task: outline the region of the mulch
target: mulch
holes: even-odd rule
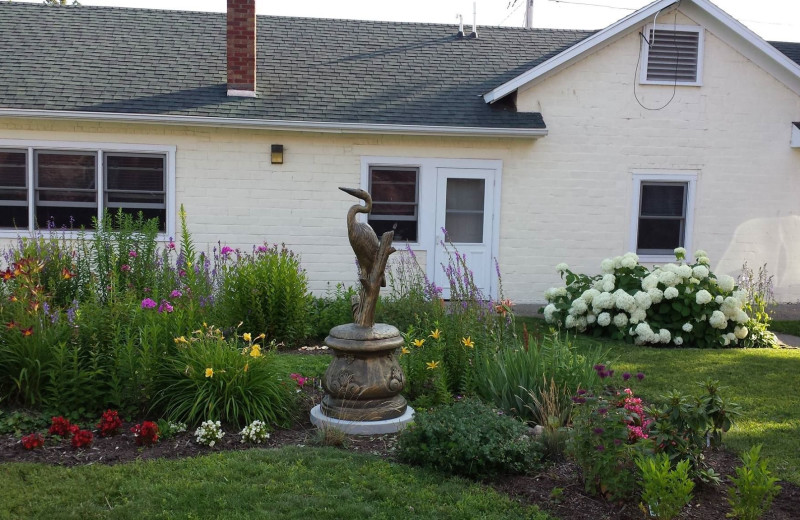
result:
[[[19,439],[11,435],[0,435],[0,462],[26,462],[62,466],[127,463],[138,460],[175,459],[228,451],[258,448],[280,448],[286,446],[315,446],[327,444],[310,422],[308,411],[322,397],[319,389],[309,385],[304,390],[304,408],[295,424],[290,428],[273,431],[267,441],[259,445],[242,443],[238,430],[226,429],[226,435],[212,448],[196,443],[192,431],[187,431],[149,447],[137,447],[131,431],[132,423],[125,423],[119,435],[103,438],[96,435],[92,447],[75,449],[67,441],[49,437],[43,449],[24,450]],[[598,520],[607,519],[630,520],[647,518],[636,502],[613,503],[586,493],[582,482],[580,468],[571,462],[565,461],[548,466],[541,472],[529,475],[500,477],[486,484],[522,503],[535,505],[559,518],[573,520]],[[726,486],[700,486],[695,489],[694,498],[679,518],[694,520],[724,520],[730,510],[726,498]],[[369,436],[347,436],[339,447],[356,452],[374,455],[389,460],[396,460],[397,434]],[[763,518],[769,520],[800,519],[800,486],[781,481],[782,489],[771,509]],[[740,463],[738,457],[727,451],[713,451],[706,454],[706,461],[719,475],[731,475]],[[300,352],[296,354],[330,354],[324,351]],[[341,437],[327,440],[342,441]]]

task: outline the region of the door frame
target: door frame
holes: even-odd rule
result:
[[[419,207],[418,234],[418,242],[409,244],[410,248],[416,252],[425,252],[426,256],[425,270],[430,280],[434,271],[442,267],[435,265],[436,227],[437,180],[439,168],[494,170],[494,185],[490,251],[491,255],[488,296],[495,299],[498,293],[497,278],[494,274],[494,262],[499,260],[500,219],[501,214],[502,173],[503,161],[498,159],[461,159],[426,157],[389,156],[361,156],[361,188],[367,190],[369,183],[369,166],[419,167],[418,203]],[[404,248],[405,244],[401,242],[399,249]]]

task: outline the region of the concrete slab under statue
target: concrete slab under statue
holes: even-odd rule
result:
[[[392,246],[394,231],[387,231],[379,240],[373,229],[368,224],[355,220],[358,213],[370,213],[372,206],[371,196],[365,191],[359,189],[339,188],[343,191],[364,201],[366,205],[356,204],[350,208],[347,215],[348,238],[358,260],[360,285],[358,297],[353,300],[354,323],[335,326],[324,342],[335,355],[323,378],[324,397],[321,404],[311,410],[311,421],[315,426],[335,428],[349,434],[373,435],[401,431],[413,418],[414,412],[400,393],[404,386],[405,378],[396,353],[404,344],[404,339],[397,328],[391,325],[374,323],[375,310],[381,287],[385,285],[385,270],[389,255],[396,251]]]

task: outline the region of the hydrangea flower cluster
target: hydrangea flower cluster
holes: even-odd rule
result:
[[[567,286],[548,289],[544,295],[548,303],[543,312],[547,323],[562,325],[569,329],[609,336],[615,339],[630,341],[638,345],[689,345],[701,347],[734,345],[747,336],[749,331],[746,325],[750,318],[744,310],[746,292],[737,290],[734,279],[727,275],[714,275],[708,267],[710,262],[704,250],[694,252],[695,264],[685,264],[686,250],[678,247],[675,251],[677,262],[655,267],[651,271],[639,264],[639,256],[630,252],[618,257],[601,261],[601,274],[592,277],[572,272],[566,264],[559,264],[556,269],[565,280]]]
[[[259,444],[270,438],[270,435],[267,424],[259,420],[254,420],[251,424],[245,427],[240,433],[242,437],[241,442],[243,443],[247,442]]]
[[[220,421],[215,421],[207,420],[202,423],[200,427],[197,428],[195,432],[196,442],[200,444],[212,447],[220,440],[224,437],[225,433],[222,429]]]

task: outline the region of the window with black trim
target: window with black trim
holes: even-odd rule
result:
[[[641,181],[640,186],[636,252],[641,255],[671,255],[675,248],[686,246],[687,214],[689,183],[683,182]]]
[[[141,211],[145,218],[158,218],[160,231],[166,231],[167,208],[166,199],[166,154],[114,152],[103,153],[97,150],[58,150],[38,149],[32,150],[32,171],[28,171],[28,155],[31,150],[0,149],[0,228],[13,229],[55,228],[60,229],[94,229],[93,220],[102,216],[102,210],[113,214],[119,210],[135,216]],[[29,205],[29,200],[33,200],[33,211]]]
[[[416,242],[418,238],[418,232],[419,168],[372,166],[369,170],[369,190],[373,203],[373,208],[368,220],[378,236],[387,231],[395,230],[394,241],[401,241]]]

